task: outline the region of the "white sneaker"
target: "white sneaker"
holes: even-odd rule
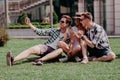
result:
[[[82,58],[84,59],[80,62],[83,64],[89,63],[88,62],[88,58]]]
[[[61,58],[60,57],[59,62],[67,62],[68,61],[68,57],[64,57],[66,58]]]
[[[78,56],[74,56],[76,57],[74,58],[76,62],[80,62],[81,60]]]

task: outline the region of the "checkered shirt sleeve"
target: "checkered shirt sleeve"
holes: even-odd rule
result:
[[[35,31],[34,31],[37,35],[42,36],[49,36],[51,29],[38,29],[37,27]]]
[[[54,42],[54,39],[55,41],[60,34],[60,29],[56,28],[50,29],[38,29],[38,27],[35,31],[35,33],[39,35],[40,36],[49,36],[48,41],[47,39],[47,43],[46,41],[45,44],[49,44],[53,42]]]

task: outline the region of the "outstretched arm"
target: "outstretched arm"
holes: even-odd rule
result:
[[[37,28],[33,25],[32,24],[29,18],[27,17],[26,16],[25,23],[26,25],[30,26],[30,27],[34,32],[36,29]]]
[[[30,26],[30,27],[37,35],[42,36],[49,36],[49,35],[51,31],[51,29],[39,29],[37,28],[33,25],[32,24],[29,18],[27,17],[26,16],[25,23],[26,25]]]

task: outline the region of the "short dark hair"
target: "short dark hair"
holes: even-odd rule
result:
[[[62,18],[66,18],[66,24],[67,22],[70,26],[72,23],[72,18],[71,17],[67,15],[63,15]]]
[[[87,19],[92,20],[92,14],[90,12],[86,12],[81,15],[84,16],[84,18],[89,18]]]

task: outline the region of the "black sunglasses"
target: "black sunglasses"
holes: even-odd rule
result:
[[[61,23],[65,23],[65,21],[60,20],[59,22]]]

